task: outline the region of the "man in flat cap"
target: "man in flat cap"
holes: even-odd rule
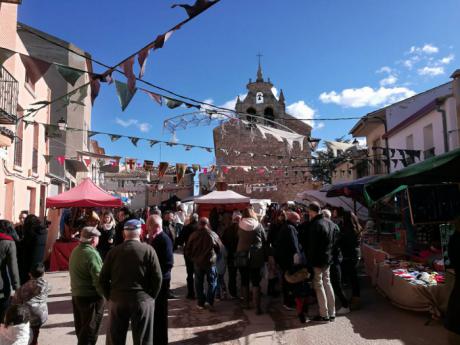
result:
[[[80,243],[72,252],[69,262],[69,268],[75,329],[78,341],[78,345],[92,345],[97,343],[98,333],[103,316],[104,303],[103,292],[99,284],[99,276],[102,266],[102,260],[96,248],[99,241],[100,232],[95,227],[84,227],[80,234]]]
[[[134,344],[153,344],[154,316],[155,300],[160,290],[162,282],[162,273],[158,258],[152,246],[140,242],[141,228],[141,223],[138,219],[127,220],[124,226],[124,242],[110,250],[105,259],[100,276],[100,283],[104,292],[104,296],[109,300],[109,324],[107,332],[107,344],[112,345],[125,344],[130,321]]]

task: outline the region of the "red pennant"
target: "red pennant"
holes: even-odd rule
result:
[[[121,64],[120,65],[127,79],[127,83],[128,87],[131,92],[134,92],[135,88],[136,81],[136,77],[133,70],[134,62],[134,56],[132,56],[129,58]]]
[[[63,166],[65,162],[65,156],[57,156],[56,158],[58,162],[61,166]]]
[[[100,80],[97,78],[92,78],[90,83],[91,91],[91,101],[92,105],[94,105],[94,101],[98,95],[100,90]]]
[[[151,49],[153,48],[153,45],[150,45],[143,49],[138,53],[138,62],[140,67],[139,78],[141,78],[144,76],[146,63],[147,57],[149,56],[150,50]]]
[[[263,168],[259,168],[258,170],[257,168],[257,172],[260,176],[264,176],[265,174],[265,169]]]
[[[153,92],[147,90],[141,89],[142,91],[146,93],[149,97],[160,105],[164,104],[163,103],[163,99],[162,96]]]
[[[31,84],[35,84],[47,71],[49,68],[51,64],[45,61],[37,59],[33,57],[26,55],[20,54],[21,59],[27,71],[27,75]]]
[[[222,170],[224,174],[227,174],[228,173],[230,169],[228,167],[224,166],[223,168],[222,166]]]
[[[91,163],[91,159],[84,159],[84,161],[87,167],[89,167],[89,166]]]

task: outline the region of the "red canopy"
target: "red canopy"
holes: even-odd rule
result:
[[[46,200],[46,207],[51,208],[85,207],[103,207],[116,208],[122,206],[122,202],[120,199],[113,196],[94,184],[90,178],[85,178],[77,187],[53,197],[48,197]]]

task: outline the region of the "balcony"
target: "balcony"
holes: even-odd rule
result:
[[[0,127],[0,147],[7,147],[11,146],[13,142],[15,137],[14,132],[9,129],[5,127]]]
[[[423,151],[424,156],[424,160],[426,160],[427,159],[435,156],[435,149],[434,147]]]
[[[16,123],[17,108],[19,85],[18,81],[4,68],[0,66],[0,124],[5,124],[10,125]]]

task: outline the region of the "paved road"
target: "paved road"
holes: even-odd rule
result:
[[[342,317],[338,317],[336,322],[323,325],[308,325],[302,328],[293,312],[283,310],[279,301],[264,301],[269,312],[261,316],[255,315],[253,311],[243,311],[234,300],[217,302],[215,313],[197,310],[193,302],[182,299],[170,301],[169,313],[170,317],[169,326],[170,344],[179,345],[232,344],[243,345],[247,344],[332,345],[435,345],[460,345],[460,338],[448,333],[438,322],[433,322],[427,326],[424,325],[427,320],[427,314],[404,311],[393,306],[371,287],[364,283],[363,296],[363,309]],[[53,288],[49,301],[50,316],[40,335],[40,345],[65,345],[76,344],[70,298],[68,272],[46,274]],[[178,295],[185,296],[185,267],[181,255],[176,254],[173,275],[172,287]],[[105,316],[97,344],[105,344],[105,337],[107,316]],[[128,344],[133,344],[129,335]]]

